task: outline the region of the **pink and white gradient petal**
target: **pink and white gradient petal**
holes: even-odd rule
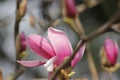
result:
[[[85,49],[86,44],[84,44],[84,45],[80,47],[80,48],[76,54],[74,58],[75,59],[73,59],[71,64],[73,68],[74,68],[79,61],[80,61],[83,56]]]
[[[54,57],[50,59],[44,64],[44,68],[45,67],[47,71],[52,72],[54,67],[54,61],[55,57]]]
[[[44,58],[49,59],[55,55],[52,47],[48,41],[44,38],[38,35],[34,34],[33,34],[29,36],[28,35],[27,42],[27,43],[31,50],[40,56]]]
[[[65,57],[70,56],[73,51],[72,47],[67,37],[63,31],[52,28],[49,28],[48,31],[48,37],[52,45],[56,55],[56,65],[59,66],[63,61]]]
[[[23,66],[30,67],[34,67],[42,65],[46,63],[46,62],[35,60],[33,61],[16,61],[19,63],[23,65]]]

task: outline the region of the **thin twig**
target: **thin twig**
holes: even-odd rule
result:
[[[101,1],[96,1],[93,5],[92,3],[90,7],[89,7],[85,4],[87,3],[83,3],[77,6],[76,6],[78,13],[84,12],[84,11],[88,9],[96,6],[103,2],[105,0],[99,0]],[[90,1],[91,0],[89,0],[89,1]]]
[[[0,80],[2,80],[2,71],[0,69]]]
[[[74,19],[76,26],[76,27],[79,31],[80,36],[79,34],[79,36],[82,38],[82,36],[85,36],[83,27],[81,26],[83,26],[79,19],[79,16],[78,13]]]
[[[72,80],[89,80],[85,78],[75,78],[73,79],[69,79]],[[32,80],[49,80],[47,79],[29,79]]]
[[[51,80],[55,80],[55,79],[59,73],[61,69],[65,67],[68,63],[70,63],[72,59],[73,59],[76,54],[76,53],[83,44],[89,41],[90,41],[96,37],[97,37],[106,32],[111,28],[111,24],[112,24],[117,20],[118,20],[120,16],[119,13],[120,13],[118,9],[117,12],[112,16],[108,22],[107,22],[102,26],[98,29],[96,30],[91,34],[87,37],[79,41],[78,45],[77,46],[70,58],[67,59],[64,63],[59,66],[53,74],[52,78],[51,79]]]
[[[21,19],[19,11],[20,4],[21,0],[17,0],[16,3],[16,12],[15,23],[15,27],[14,31],[15,35],[15,41],[17,36],[17,35],[19,31],[19,24],[21,20]]]
[[[87,36],[89,37],[84,38],[85,41],[89,41],[93,39],[93,38],[98,36],[106,32],[107,30],[108,32],[111,28],[113,23],[117,21],[120,17],[120,10],[118,9],[115,13],[108,21],[109,22],[107,22],[100,27],[99,29],[95,30],[94,31],[94,32],[89,35]]]
[[[23,74],[24,70],[23,66],[22,68],[21,66],[20,68],[8,76],[7,75],[6,80],[17,80],[20,75]]]
[[[90,70],[93,77],[93,80],[99,80],[98,77],[97,69],[96,69],[94,61],[91,54],[91,51],[89,47],[89,43],[88,42],[86,46],[87,58],[89,65]],[[83,28],[81,21],[79,20],[79,16],[77,15],[75,19],[76,24],[77,26],[80,30],[80,34],[83,34],[79,36],[81,37],[81,38],[86,36],[86,35]]]
[[[92,57],[91,51],[88,43],[87,44],[86,50],[87,54],[87,58],[89,66],[92,76],[93,80],[99,80],[99,79],[96,67],[94,61]]]
[[[105,0],[83,0],[86,6],[89,8],[93,7],[104,1]]]
[[[19,60],[20,60],[19,56],[20,52],[20,47],[18,46],[21,46],[16,43],[20,41],[19,37],[18,33],[19,35],[19,25],[21,20],[24,16],[25,15],[26,7],[27,0],[22,0],[24,1],[18,0],[16,2],[16,12],[15,23],[14,27],[15,25],[14,30],[14,38],[15,42],[16,54],[16,59]],[[20,64],[16,63],[16,67],[14,72],[12,73],[14,74],[9,74],[11,75],[7,77],[8,79],[9,80],[10,80],[9,78],[9,77],[13,78],[11,80],[16,80],[23,72],[25,70],[21,69],[21,68]],[[18,50],[18,48],[19,48],[19,49]]]
[[[114,24],[111,28],[113,31],[119,34],[120,34],[120,23],[116,23],[118,24]]]

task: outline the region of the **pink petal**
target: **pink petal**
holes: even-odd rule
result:
[[[49,28],[48,31],[48,38],[49,38],[55,52],[56,56],[56,64],[57,66],[62,63],[65,57],[70,56],[72,52],[73,52],[72,47],[67,37],[64,32],[53,28]]]
[[[54,52],[53,49],[49,43],[46,39],[38,35],[33,34],[29,36],[28,35],[27,41],[28,45],[32,51],[39,55],[40,56],[44,57],[45,58],[49,59],[54,56]]]
[[[75,57],[72,61],[72,67],[75,67],[76,65],[81,59],[84,53],[85,49],[86,44],[85,46],[85,44],[82,46],[81,47],[78,51]]]
[[[117,59],[116,52],[115,53],[115,48],[116,48],[112,40],[111,39],[107,39],[105,42],[104,49],[105,47],[105,50],[108,60],[112,66],[113,65],[116,63]]]
[[[33,61],[16,61],[19,63],[23,65],[24,66],[28,67],[32,67],[39,66],[45,64],[45,62],[39,61],[35,61],[37,60]]]
[[[65,0],[66,6],[66,10],[68,18],[69,17],[76,17],[76,11],[77,13],[74,0]]]
[[[53,65],[55,57],[54,57],[50,59],[44,64],[44,67],[48,70],[46,71],[52,72],[53,71],[54,63]]]
[[[48,80],[51,80],[51,76],[53,75],[53,72],[49,72],[48,75]]]

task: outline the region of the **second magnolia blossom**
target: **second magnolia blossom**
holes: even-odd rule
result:
[[[106,39],[104,44],[104,48],[101,49],[101,60],[103,65],[107,67],[114,66],[116,64],[119,51],[118,45],[116,41],[112,41],[112,39]]]
[[[48,59],[47,63],[46,61],[41,61],[37,60],[33,61],[16,61],[19,63],[23,65],[28,67],[39,66],[44,64],[44,65],[47,69],[47,70],[51,72],[52,70],[53,72],[54,66],[58,66],[63,63],[63,60],[64,62],[65,58],[70,57],[73,52],[72,46],[71,45],[67,37],[63,31],[52,28],[49,28],[48,31],[48,39],[45,39],[44,37],[34,34],[33,34],[29,36],[28,35],[27,42],[27,43],[31,50],[41,57],[46,58],[44,59]],[[85,45],[83,45],[78,51],[75,57],[71,62],[71,66],[72,68],[76,66],[75,65],[79,62],[82,57],[84,53],[85,47]]]

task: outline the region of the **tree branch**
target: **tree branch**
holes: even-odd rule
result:
[[[112,30],[117,33],[120,34],[120,23],[116,23],[118,24],[114,24],[111,28],[111,30]]]
[[[14,35],[15,45],[16,51],[15,49],[16,53],[16,59],[19,60],[20,60],[19,54],[20,54],[21,47],[20,43],[19,30],[19,25],[21,20],[24,16],[26,11],[27,0],[16,0],[16,12],[15,23],[14,27],[15,25],[14,30]],[[6,77],[9,79],[7,80],[10,80],[10,78],[8,77],[12,77],[11,78],[11,80],[16,80],[23,72],[24,71],[21,67],[20,64],[16,63],[16,67],[14,72],[11,74],[9,75],[11,76]]]
[[[76,54],[76,53],[83,44],[89,41],[90,41],[96,37],[97,37],[106,32],[110,29],[112,24],[119,19],[120,15],[119,16],[120,12],[119,9],[118,9],[115,14],[111,17],[109,21],[107,22],[102,26],[98,29],[96,30],[87,37],[86,37],[79,41],[79,42],[76,48],[70,58],[67,59],[64,63],[59,66],[53,74],[52,78],[51,79],[51,80],[55,80],[55,79],[59,73],[61,69],[65,67],[68,63],[70,63],[72,59],[73,59]]]
[[[2,72],[0,68],[0,80],[2,80]]]
[[[90,70],[92,75],[93,80],[99,80],[97,71],[94,61],[92,57],[91,52],[89,45],[89,43],[87,43],[86,46],[87,58],[87,62],[88,60]],[[80,38],[85,37],[86,37],[86,35],[83,28],[81,21],[80,22],[79,17],[78,15],[75,19],[76,25],[80,30],[79,29],[80,34],[83,34],[78,36],[82,37]]]

